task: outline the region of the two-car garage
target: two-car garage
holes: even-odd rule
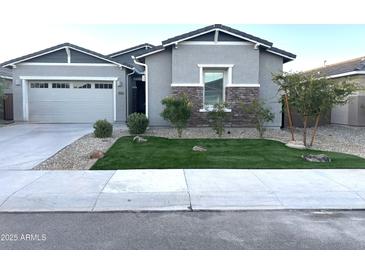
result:
[[[28,109],[28,121],[42,123],[92,123],[99,119],[106,119],[111,122],[115,120],[115,83],[111,81],[69,80],[30,80],[25,84],[27,85]]]

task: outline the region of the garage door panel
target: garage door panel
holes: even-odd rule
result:
[[[94,122],[99,119],[106,119],[113,122],[113,91],[109,89],[104,90],[90,89],[64,89],[40,88],[42,89],[31,88],[29,91],[29,120],[33,122],[68,123],[85,123]]]

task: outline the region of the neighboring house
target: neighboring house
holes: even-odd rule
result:
[[[358,84],[362,89],[349,96],[348,104],[334,107],[331,112],[331,123],[336,124],[355,126],[365,126],[365,56],[329,65],[323,66],[323,67],[307,71],[305,73],[311,73],[320,76],[335,79],[352,81]]]
[[[207,113],[215,103],[225,101],[228,105],[227,110],[230,114],[230,126],[244,126],[249,124],[248,117],[241,110],[241,103],[249,104],[254,98],[263,98],[276,116],[275,120],[268,126],[281,127],[281,105],[279,101],[278,88],[272,81],[272,73],[282,72],[283,64],[296,58],[294,54],[275,48],[271,42],[223,25],[212,25],[165,40],[158,46],[145,44],[108,55],[103,55],[69,43],[63,44],[5,62],[1,66],[13,69],[13,84],[15,120],[35,122],[75,122],[93,122],[97,119],[105,118],[114,122],[125,122],[131,112],[144,112],[148,116],[151,126],[164,126],[168,125],[160,115],[163,108],[161,101],[164,97],[179,93],[187,93],[193,103],[193,114],[190,122],[191,126],[208,126]]]
[[[2,90],[3,94],[7,94],[11,93],[12,79],[12,70],[0,67],[0,81],[3,83],[1,83],[4,90]],[[3,120],[4,118],[4,98],[1,98],[0,101],[0,120]]]

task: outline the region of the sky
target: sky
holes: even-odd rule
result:
[[[0,43],[0,62],[14,58],[65,42],[69,42],[105,54],[111,53],[139,44],[147,42],[157,45],[163,40],[205,26],[200,24],[139,24],[131,25],[85,24],[29,25],[25,24],[2,30],[2,38],[6,37],[6,43]],[[322,66],[325,61],[329,64],[365,55],[365,25],[315,25],[273,24],[269,25],[261,24],[227,24],[229,26],[259,37],[274,43],[274,46],[296,54],[297,59],[284,65],[284,71],[299,71]]]

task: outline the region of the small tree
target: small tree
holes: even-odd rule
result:
[[[288,105],[293,106],[303,118],[303,142],[306,147],[307,143],[307,129],[308,119],[311,117],[315,118],[315,124],[310,145],[313,145],[318,127],[320,118],[322,114],[330,110],[334,106],[344,104],[348,101],[348,96],[359,88],[356,84],[346,81],[338,81],[324,77],[319,77],[313,74],[295,73],[282,73],[277,75],[274,75],[273,80],[279,86],[279,90],[284,91],[287,97]]]
[[[227,109],[227,104],[225,103],[217,103],[219,104],[215,104],[213,110],[209,111],[208,116],[210,118],[212,127],[213,129],[219,137],[221,137],[225,131],[224,125],[226,118],[227,114],[226,107]]]
[[[164,98],[161,102],[165,107],[161,115],[164,119],[170,122],[177,131],[179,137],[181,138],[183,130],[187,127],[188,121],[191,115],[192,109],[192,105],[186,94],[182,94],[177,96],[172,96]]]
[[[251,121],[255,126],[259,134],[259,138],[263,138],[266,128],[264,127],[265,123],[273,121],[275,117],[274,113],[272,113],[269,109],[265,107],[265,103],[260,100],[256,99],[249,105],[242,105],[242,108],[245,113],[251,115],[252,118]]]

